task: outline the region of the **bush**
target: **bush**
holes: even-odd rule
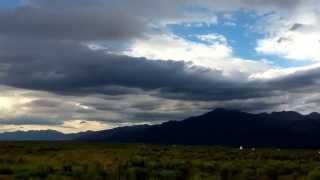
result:
[[[10,167],[6,166],[0,166],[0,175],[10,175],[14,173],[12,169]]]
[[[320,180],[320,169],[317,168],[317,169],[312,170],[308,175],[308,179],[311,180]]]

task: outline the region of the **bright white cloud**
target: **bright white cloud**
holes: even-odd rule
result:
[[[297,67],[287,68],[273,68],[263,72],[255,73],[249,76],[249,80],[269,80],[277,78],[279,78],[295,74],[296,73],[313,70],[320,68],[320,63],[316,63],[308,66]]]
[[[219,44],[223,45],[228,46],[228,44],[227,39],[223,36],[219,34],[211,33],[213,34],[199,35],[197,37],[198,39],[209,44],[210,45],[214,45],[218,43]]]
[[[24,104],[31,102],[35,98],[25,96],[26,94],[30,92],[31,91],[20,91],[16,89],[12,88],[9,88],[4,86],[0,86],[1,95],[0,98],[0,116],[3,120],[3,118],[8,118],[21,115],[28,111],[28,107],[20,108],[19,107]]]
[[[277,34],[276,36],[264,39],[258,41],[258,46],[256,50],[261,53],[269,54],[273,54],[285,57],[286,58],[296,60],[305,60],[320,61],[320,32],[318,28],[311,31],[294,31],[290,30],[286,32],[281,34]]]
[[[201,40],[203,40],[210,43],[207,45],[203,43],[198,43],[186,40],[180,37],[173,35],[162,34],[160,35],[151,35],[145,39],[138,39],[134,42],[132,46],[125,54],[136,57],[145,57],[150,59],[173,60],[179,60],[192,61],[194,64],[209,67],[213,65],[212,59],[217,59],[229,57],[232,53],[232,49],[228,45],[225,40],[224,36],[209,35],[211,36],[201,36]]]
[[[124,54],[135,57],[143,57],[155,60],[170,60],[191,62],[195,65],[206,67],[208,68],[221,70],[226,76],[230,76],[236,78],[242,77],[252,73],[266,70],[271,67],[270,65],[262,61],[247,60],[234,57],[232,48],[228,43],[227,39],[223,36],[218,34],[197,35],[198,41],[191,41],[175,35],[162,34],[160,35],[151,35],[145,39],[136,39],[129,50],[125,51]]]
[[[285,58],[295,60],[299,60],[320,61],[320,29],[319,2],[311,0],[309,1],[304,1],[296,7],[289,12],[283,11],[276,11],[271,14],[264,19],[261,23],[257,24],[259,30],[265,34],[265,37],[257,40],[257,44],[256,51],[263,54],[267,54],[276,55]]]

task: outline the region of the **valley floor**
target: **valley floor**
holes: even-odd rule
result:
[[[320,179],[320,155],[318,151],[314,150],[253,149],[245,149],[215,147],[195,146],[173,146],[133,144],[114,144],[92,143],[62,142],[0,142],[0,179],[50,179],[54,180],[73,179],[82,179],[86,180],[105,179],[130,180],[159,179],[167,180],[184,179],[196,180],[201,179],[231,179],[241,179],[245,180],[250,179],[281,180],[302,179]]]

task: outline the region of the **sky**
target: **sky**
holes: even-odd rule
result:
[[[239,0],[235,1],[215,0],[124,0],[118,1],[102,0],[0,0],[0,132],[52,129],[67,133],[91,130],[109,129],[115,127],[139,124],[154,124],[170,120],[179,120],[204,113],[218,107],[240,110],[253,113],[279,111],[296,111],[304,114],[320,111],[320,2],[316,0]]]

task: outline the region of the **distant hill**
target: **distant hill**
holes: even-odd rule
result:
[[[40,130],[38,131],[22,131],[10,132],[0,133],[0,141],[66,141],[73,140],[89,132],[78,133],[70,134],[65,134],[57,131],[51,130]]]
[[[3,141],[22,141],[26,140],[43,141],[41,140],[48,141],[67,140],[71,138],[70,137],[60,132],[51,130],[41,130],[39,131],[23,131],[9,132],[1,133],[0,136],[0,140]]]
[[[163,144],[207,145],[239,146],[258,147],[278,147],[301,148],[320,148],[320,113],[312,113],[307,115],[303,115],[296,112],[290,111],[267,113],[253,114],[234,110],[220,109],[216,109],[200,116],[191,117],[181,121],[170,121],[157,125],[144,125],[121,127],[108,130],[93,132],[86,132],[75,134],[65,134],[55,131],[34,131],[22,132],[0,133],[0,140],[40,140],[55,141],[59,140],[94,141],[113,143],[140,143]]]
[[[251,146],[252,147],[295,147],[299,148],[310,147],[320,147],[320,114],[316,113],[312,113],[308,115],[303,115],[296,112],[287,111],[281,112],[254,114],[231,110],[221,109],[217,109],[203,115],[189,118],[182,121],[171,121],[158,125],[147,126],[149,125],[125,127],[91,133],[87,133],[77,138],[77,140],[90,141],[116,142],[131,143],[144,143],[177,144],[200,145]]]

